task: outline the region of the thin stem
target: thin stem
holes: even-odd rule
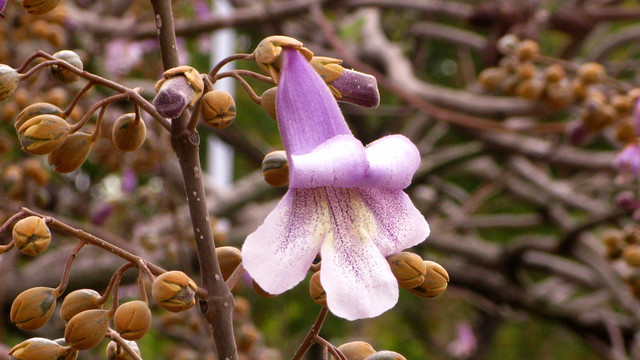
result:
[[[107,333],[105,336],[109,338],[115,342],[130,355],[132,359],[137,360],[143,360],[138,353],[133,350],[129,345],[118,333],[111,329],[108,329]]]
[[[209,77],[215,77],[216,75],[223,66],[232,61],[237,60],[253,60],[254,58],[253,54],[234,54],[222,60],[214,66],[214,67],[209,74]]]
[[[63,112],[65,118],[69,116],[79,101],[82,96],[96,83],[89,81],[74,97],[71,103]]]
[[[57,65],[62,61],[60,60],[50,60],[38,64],[25,73],[21,73],[19,76],[21,81],[28,79],[31,76],[36,73],[43,68],[52,65]]]
[[[291,360],[300,360],[313,344],[316,340],[317,335],[318,335],[327,316],[328,312],[328,308],[323,306],[320,311],[318,316],[315,322],[312,326],[301,344],[299,348],[293,356]]]
[[[74,249],[69,256],[63,273],[61,281],[57,288],[56,287],[54,291],[57,296],[61,295],[65,290],[67,286],[69,278],[70,272],[71,267],[75,259],[86,242],[80,241]]]
[[[238,281],[244,273],[245,271],[244,267],[242,263],[240,263],[226,281],[226,283],[227,287],[231,290],[236,285]]]
[[[24,72],[31,62],[37,58],[44,57],[41,51],[39,51],[29,56],[21,66],[17,69],[15,70],[19,73],[20,73]]]
[[[90,142],[92,143],[96,141],[100,133],[101,129],[101,125],[103,117],[109,104],[102,106],[98,118],[96,122],[96,127],[93,133],[90,138]]]
[[[108,285],[102,296],[97,300],[97,304],[104,304],[109,297],[118,278],[118,274],[122,274],[123,273],[130,268],[134,266],[134,264],[130,262],[128,263],[123,264],[125,265],[120,266],[112,276]]]
[[[274,80],[270,77],[251,71],[247,70],[238,69],[229,72],[225,72],[217,74],[213,79],[216,81],[222,78],[230,76],[230,73],[233,72],[237,73],[239,75],[252,77],[260,81],[271,84],[276,84]]]
[[[148,306],[148,299],[144,283],[144,278],[145,274],[143,268],[139,266],[138,271],[138,276],[137,281],[141,298],[141,300],[147,304]]]
[[[190,131],[195,131],[196,128],[200,118],[200,114],[202,105],[202,100],[203,96],[201,96],[197,101],[195,105],[187,126],[187,130]]]
[[[101,107],[105,107],[110,104],[116,101],[120,100],[129,99],[129,93],[124,93],[122,94],[117,94],[103,99],[94,104],[77,123],[72,126],[71,127],[70,133],[74,133],[81,129],[85,125],[96,110]]]
[[[255,92],[247,82],[235,71],[230,71],[232,72],[227,72],[219,74],[220,77],[216,79],[218,79],[230,76],[237,80],[242,86],[253,101],[259,105],[261,104],[261,98]]]
[[[0,225],[0,234],[2,234],[17,220],[26,217],[27,213],[23,211],[19,211],[19,212],[10,217],[1,227]]]
[[[348,360],[345,355],[332,344],[330,342],[325,339],[321,337],[316,335],[314,339],[315,341],[316,342],[320,344],[326,349],[336,358],[340,360]]]
[[[115,277],[113,285],[113,295],[112,304],[113,304],[111,309],[109,312],[111,318],[117,309],[119,301],[119,287],[121,282],[122,276],[123,276],[125,271],[131,267],[122,267],[118,270],[123,269],[122,271],[117,271]],[[132,268],[134,264],[130,264]]]

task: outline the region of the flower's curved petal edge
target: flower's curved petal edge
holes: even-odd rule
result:
[[[414,144],[407,138],[401,135],[390,135],[379,139],[367,146],[365,150],[370,167],[367,172],[363,184],[365,186],[376,186],[400,189],[403,189],[410,185],[412,178],[416,171],[420,163],[420,155],[418,150]]]
[[[371,223],[368,210],[354,189],[326,188],[327,199],[331,205],[332,221],[334,222],[331,232],[327,234],[321,249],[321,283],[327,295],[328,306],[332,313],[348,320],[352,320],[377,316],[394,306],[398,298],[398,284],[386,260],[376,246],[373,239],[376,235],[375,224]]]
[[[399,253],[405,249],[416,245],[424,241],[430,235],[430,229],[426,220],[413,203],[407,194],[398,189],[376,188],[365,187],[357,189],[360,197],[373,216],[376,222],[376,235],[372,239],[384,257]]]
[[[304,57],[296,50],[292,48],[283,48],[283,63],[276,98],[276,107],[278,123],[281,136],[285,149],[289,154],[298,155],[307,153],[333,136],[351,134],[338,105],[326,84]]]
[[[290,188],[305,188],[331,186],[336,187],[353,187],[361,184],[369,167],[364,147],[357,139],[350,135],[338,135],[324,142],[305,155],[290,155]]]
[[[248,236],[242,248],[243,265],[254,280],[267,292],[273,294],[279,294],[293,287],[305,278],[308,270],[319,250],[324,235],[329,231],[328,210],[324,192],[313,189],[290,189],[257,230]]]

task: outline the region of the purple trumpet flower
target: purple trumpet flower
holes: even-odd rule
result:
[[[408,139],[400,135],[386,136],[364,147],[351,133],[335,100],[327,86],[301,54],[293,48],[284,48],[277,97],[278,124],[290,167],[290,188],[283,198],[258,229],[247,237],[242,249],[244,266],[261,288],[272,294],[279,294],[293,287],[304,279],[311,264],[319,252],[321,257],[321,282],[327,296],[328,307],[335,315],[351,320],[376,316],[393,307],[398,299],[398,284],[385,258],[423,241],[429,235],[429,227],[425,219],[402,189],[408,187],[420,161],[419,151]]]

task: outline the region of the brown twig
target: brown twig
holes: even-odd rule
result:
[[[322,307],[320,311],[316,320],[305,337],[303,341],[298,349],[293,356],[291,360],[301,360],[305,353],[306,353],[316,340],[316,337],[319,333],[326,318],[328,314],[328,307]]]
[[[70,272],[71,267],[75,259],[86,242],[81,241],[73,250],[69,256],[62,276],[60,284],[55,288],[54,293],[58,296],[62,294],[65,290],[68,283]]]
[[[111,329],[108,329],[107,333],[105,336],[109,338],[115,342],[121,347],[130,355],[132,359],[137,360],[143,360],[129,345],[118,333]]]

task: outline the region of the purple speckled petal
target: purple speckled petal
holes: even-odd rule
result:
[[[322,192],[312,189],[291,189],[285,195],[274,210],[269,214],[262,225],[254,232],[248,236],[242,248],[242,255],[244,267],[259,285],[262,289],[272,294],[279,294],[293,287],[304,279],[310,266],[319,250],[322,241],[329,228],[327,203]]]
[[[370,167],[366,174],[363,185],[402,189],[410,185],[412,178],[420,163],[420,155],[418,150],[414,144],[408,139],[401,135],[391,135],[382,138],[368,145],[365,150]]]
[[[324,188],[331,211],[331,232],[327,234],[321,249],[322,264],[321,269],[321,282],[327,294],[328,307],[335,315],[351,320],[374,317],[391,308],[396,304],[398,297],[398,286],[388,264],[374,242],[379,233],[371,213],[363,203],[356,189],[332,188]]]
[[[376,107],[379,105],[380,99],[376,78],[369,74],[363,73],[353,70],[345,69],[337,79],[328,84],[334,87],[342,96],[338,101],[347,102],[365,107]]]
[[[282,53],[283,63],[276,99],[279,130],[286,152],[291,155],[297,155],[306,154],[327,140],[337,135],[346,135],[351,133],[338,106],[336,101],[328,88],[320,77],[303,56],[296,50],[292,48],[284,48]]]
[[[290,156],[290,188],[306,188],[326,186],[347,187],[352,187],[360,185],[369,167],[363,145],[351,135],[338,135],[324,142],[307,154]]]
[[[405,249],[416,245],[425,240],[429,235],[430,229],[425,218],[414,205],[409,197],[400,189],[370,188],[357,188],[358,194],[375,219],[376,225],[376,236],[372,239],[384,257],[399,253]]]

